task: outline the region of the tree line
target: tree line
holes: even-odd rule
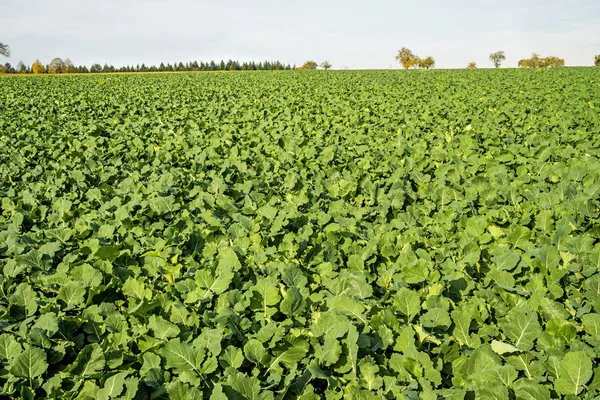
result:
[[[242,62],[230,60],[226,62],[222,60],[218,63],[214,61],[199,63],[195,61],[184,63],[165,64],[161,62],[160,66],[140,64],[123,66],[116,69],[113,65],[103,64],[94,64],[88,69],[85,65],[75,66],[70,59],[54,58],[49,64],[45,65],[38,59],[30,67],[19,61],[15,68],[9,63],[0,66],[0,73],[30,73],[37,74],[84,73],[129,72],[160,72],[193,71],[279,70],[292,70],[296,69],[313,70],[318,67],[327,70],[333,66],[326,60],[319,65],[314,61],[310,60],[299,67],[284,64],[278,61],[250,62]],[[398,52],[395,58],[405,69],[414,68],[429,69],[435,67],[435,60],[430,55],[422,59],[406,47],[402,47]],[[547,68],[564,66],[565,60],[555,56],[542,57],[534,52],[530,58],[519,60],[518,67],[529,68]],[[506,58],[504,51],[498,51],[488,55],[495,68],[499,68]],[[10,48],[7,44],[0,42],[0,56],[10,57]],[[600,55],[594,55],[594,66],[600,66]],[[477,69],[477,64],[472,61],[467,64],[468,69]]]
[[[207,62],[201,62],[193,61],[184,63],[182,62],[171,64],[160,63],[159,66],[142,64],[121,66],[117,68],[112,65],[104,64],[94,64],[89,68],[84,65],[77,66],[69,59],[54,58],[49,64],[45,65],[38,59],[31,66],[27,66],[21,61],[14,67],[9,63],[0,66],[0,72],[6,73],[37,74],[87,73],[131,72],[170,72],[193,71],[229,71],[252,70],[266,70],[270,71],[279,70],[292,70],[296,68],[295,65],[285,64],[278,61],[246,62],[242,62],[230,60],[217,62],[213,61]]]
[[[413,53],[410,49],[403,47],[397,53],[396,58],[405,69],[414,68],[423,68],[428,69],[435,66],[435,60],[430,56],[422,59]],[[523,59],[519,60],[518,67],[529,68],[550,68],[561,67],[565,65],[565,60],[555,56],[541,57],[538,53],[533,53],[531,58]],[[506,57],[504,51],[497,51],[489,54],[489,59],[493,64],[495,68],[499,68]],[[467,69],[474,69],[478,66],[473,60],[467,64]],[[594,56],[594,65],[600,66],[600,55]]]

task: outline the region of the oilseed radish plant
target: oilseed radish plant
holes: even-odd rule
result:
[[[0,396],[5,398],[90,399],[497,399],[596,398],[600,393],[600,220],[600,78],[593,68],[565,68],[553,70],[305,71],[0,78]]]

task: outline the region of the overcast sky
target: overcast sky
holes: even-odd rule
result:
[[[55,57],[69,58],[76,64],[108,63],[117,66],[130,64],[231,59],[243,61],[275,60],[298,65],[310,59],[320,62],[327,60],[336,68],[399,68],[394,57],[400,47],[406,46],[419,56],[434,56],[438,68],[464,68],[469,61],[475,61],[479,67],[491,67],[489,52],[504,50],[506,54],[505,66],[515,67],[519,59],[529,57],[532,52],[563,57],[567,65],[592,65],[594,54],[600,54],[600,0],[512,0],[496,1],[474,0],[373,0],[369,2],[353,0],[254,0],[204,1],[182,0],[161,1],[155,0],[0,0],[0,41],[12,47],[11,61],[14,66],[20,59],[30,65],[37,57],[45,64]]]

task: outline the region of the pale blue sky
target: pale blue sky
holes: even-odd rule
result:
[[[514,0],[496,1],[382,0],[378,1],[324,0],[287,1],[281,0],[230,1],[157,0],[0,0],[0,42],[8,43],[13,50],[9,61],[15,65],[20,59],[30,65],[37,57],[46,64],[54,57],[71,58],[75,64],[109,63],[115,65],[201,60],[276,60],[299,65],[310,58],[318,62],[328,60],[336,68],[399,68],[393,56],[404,45],[420,56],[434,56],[438,68],[464,68],[469,61],[476,61],[479,67],[492,67],[487,57],[491,51],[504,50],[507,58],[503,66],[515,67],[518,61],[536,51],[543,56],[556,55],[565,59],[566,65],[591,65],[595,54],[600,54],[600,1],[580,0]]]

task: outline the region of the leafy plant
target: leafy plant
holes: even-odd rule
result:
[[[391,71],[336,71],[315,75],[293,72],[31,77],[0,78],[0,310],[0,397],[31,399],[201,399],[594,398],[600,395],[598,352],[600,341],[600,231],[599,92],[594,71],[590,67],[544,70],[431,71],[426,74],[398,74]]]

